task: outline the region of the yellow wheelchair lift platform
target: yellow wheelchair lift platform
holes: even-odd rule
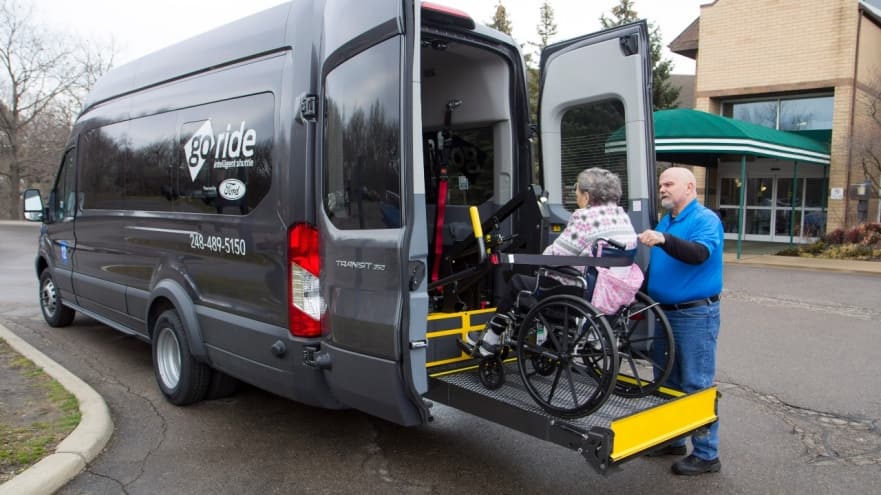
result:
[[[624,398],[613,395],[595,412],[582,418],[564,419],[549,414],[533,401],[523,385],[515,357],[505,360],[506,383],[496,390],[489,390],[481,384],[477,372],[478,362],[461,351],[456,341],[472,332],[482,331],[494,308],[471,311],[431,314],[428,318],[429,355],[428,360],[429,389],[427,398],[533,436],[577,451],[597,470],[603,473],[658,446],[687,435],[717,420],[717,390],[714,386],[689,394],[663,387],[655,394],[639,398]]]

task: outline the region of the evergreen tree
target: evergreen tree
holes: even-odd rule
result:
[[[501,0],[498,0],[492,20],[487,26],[512,36],[512,24],[509,19],[507,11]]]
[[[543,50],[548,44],[549,39],[557,34],[557,26],[555,22],[553,9],[548,1],[549,0],[544,0],[540,8],[540,19],[539,23],[536,27],[540,42],[538,45],[539,51]]]
[[[530,112],[530,118],[532,122],[537,122],[537,111],[539,92],[539,70],[532,65],[539,60],[541,52],[548,46],[550,38],[557,34],[557,26],[555,22],[553,9],[548,0],[544,0],[539,9],[539,22],[536,26],[539,41],[538,43],[530,42],[529,44],[535,47],[537,52],[534,58],[530,53],[525,56],[527,64],[527,75],[528,79],[527,84]]]
[[[675,107],[679,96],[679,88],[672,85],[670,78],[672,67],[672,60],[662,58],[662,37],[659,29],[654,23],[649,23],[649,37],[652,65],[653,91],[653,109],[655,110]],[[599,20],[604,28],[608,28],[630,23],[639,20],[638,14],[634,8],[634,0],[619,0],[619,4],[611,8],[611,18],[602,13]]]

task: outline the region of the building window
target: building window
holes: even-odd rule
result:
[[[769,99],[732,101],[722,102],[722,115],[771,128],[788,131],[821,130],[828,130],[832,128],[833,96],[824,96],[792,97],[781,97]]]

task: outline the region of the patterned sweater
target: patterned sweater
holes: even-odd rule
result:
[[[592,246],[596,239],[606,237],[625,244],[627,249],[637,248],[637,235],[626,212],[620,207],[613,203],[603,204],[575,210],[571,215],[566,227],[553,243],[544,250],[543,254],[548,255],[579,256],[592,256]]]

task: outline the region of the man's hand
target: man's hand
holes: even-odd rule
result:
[[[657,245],[662,245],[665,241],[664,235],[660,232],[653,230],[646,230],[638,236],[640,242],[650,247]]]

